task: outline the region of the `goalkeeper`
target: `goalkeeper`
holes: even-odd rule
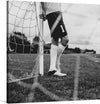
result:
[[[60,59],[62,54],[68,43],[68,36],[63,20],[61,9],[61,4],[59,3],[43,2],[41,2],[42,10],[42,14],[40,15],[40,19],[41,17],[44,21],[45,20],[47,19],[49,26],[51,34],[52,42],[50,52],[50,67],[48,73],[48,75],[62,76],[66,76],[66,74],[61,72],[60,65]],[[59,41],[60,38],[60,43]]]

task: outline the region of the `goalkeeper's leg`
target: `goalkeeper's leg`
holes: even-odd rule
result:
[[[49,75],[53,75],[60,76],[63,77],[61,76],[66,76],[66,74],[60,72],[56,67],[57,56],[58,42],[53,39],[51,40],[53,40],[52,43],[50,53],[50,68],[48,74]],[[55,45],[55,43],[56,43],[56,44]]]
[[[59,72],[61,72],[60,63],[60,59],[63,52],[67,46],[67,44],[69,40],[68,39],[68,35],[67,35],[63,37],[62,36],[61,41],[58,46],[57,50],[57,54],[56,67],[57,68]]]
[[[49,74],[53,74],[59,76],[66,76],[66,74],[61,73],[58,68],[57,66],[56,68],[56,61],[58,64],[57,59],[59,62],[60,58],[60,57],[65,48],[67,43],[68,43],[68,37],[66,36],[67,34],[67,32],[64,25],[62,17],[62,15],[60,19],[58,22],[58,23],[55,28],[53,32],[51,32],[52,42],[50,53],[50,65]],[[49,25],[50,29],[52,29],[53,25],[55,22],[56,21],[59,19],[56,18],[60,17],[58,16],[62,14],[60,13],[56,12],[58,13],[52,13],[48,15],[47,14],[47,18]],[[61,39],[61,44],[62,45],[58,46],[58,41],[60,37]],[[59,49],[59,54],[58,51],[58,47]]]

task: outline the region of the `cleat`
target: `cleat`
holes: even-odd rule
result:
[[[56,71],[54,74],[54,76],[58,76],[63,77],[67,76],[67,74],[59,72],[60,71]]]
[[[55,70],[51,71],[49,71],[48,74],[49,76],[54,75],[54,73],[57,71]]]

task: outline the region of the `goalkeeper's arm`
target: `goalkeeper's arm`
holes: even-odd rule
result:
[[[41,2],[42,12],[42,14],[40,14],[40,19],[43,19],[45,22],[46,18],[46,12],[44,4],[44,2]]]

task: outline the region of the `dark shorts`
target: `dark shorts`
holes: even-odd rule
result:
[[[53,12],[55,13],[51,13],[46,16],[46,18],[47,18],[50,30],[51,30],[51,29],[53,25],[57,19],[60,14],[61,16],[61,17],[56,27],[52,33],[51,32],[51,37],[55,38],[53,39],[58,39],[63,37],[67,35],[67,33],[63,20],[61,12]]]

